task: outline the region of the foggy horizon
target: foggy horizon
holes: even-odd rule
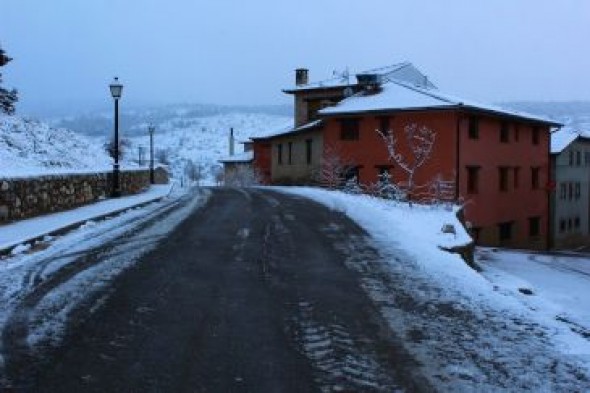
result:
[[[516,3],[504,0],[493,3],[456,0],[443,4],[426,0],[401,4],[378,0],[346,5],[333,0],[316,3],[306,0],[291,4],[280,4],[267,0],[255,0],[245,3],[228,0],[207,4],[178,0],[172,2],[131,0],[120,4],[114,0],[81,2],[66,0],[55,3],[33,1],[5,0],[0,18],[0,45],[14,60],[2,69],[3,87],[19,89],[18,113],[34,114],[53,110],[90,110],[95,107],[110,108],[112,101],[107,86],[116,75],[124,85],[121,108],[186,103],[228,105],[292,105],[292,97],[280,91],[294,85],[294,68],[303,67],[310,69],[310,82],[330,78],[333,72],[348,68],[353,72],[407,61],[411,62],[443,91],[476,100],[492,103],[516,101],[590,101],[590,79],[585,76],[590,64],[586,40],[590,35],[590,2],[571,0],[560,3],[527,0]]]

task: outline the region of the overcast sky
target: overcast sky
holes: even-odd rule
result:
[[[67,106],[74,107],[109,102],[108,84],[116,74],[125,85],[122,105],[189,102],[228,104],[282,104],[291,102],[280,90],[293,84],[295,67],[309,67],[311,80],[328,78],[334,70],[361,70],[408,60],[412,62],[442,89],[470,98],[491,102],[511,100],[590,100],[590,0],[477,0],[420,1],[368,0],[356,1],[330,0],[51,0],[3,0],[0,9],[0,44],[15,60],[2,69],[5,87],[17,87],[21,95],[20,110],[32,112],[43,107]]]

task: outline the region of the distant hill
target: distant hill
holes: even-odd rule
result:
[[[500,103],[501,106],[521,111],[544,116],[563,123],[565,125],[572,128],[590,131],[590,101],[551,102],[531,101],[517,101],[515,102],[508,102]]]
[[[120,132],[130,137],[144,133],[147,124],[152,123],[157,127],[167,124],[177,125],[182,129],[191,124],[198,124],[201,118],[239,113],[244,114],[255,114],[275,116],[293,116],[293,107],[288,105],[244,106],[229,106],[209,104],[176,104],[170,105],[122,108],[120,114]],[[51,124],[57,127],[67,128],[88,136],[102,136],[109,135],[113,128],[113,111],[108,111],[84,113],[63,117],[48,119]]]

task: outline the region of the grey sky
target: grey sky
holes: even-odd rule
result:
[[[407,1],[381,0],[346,1],[338,0],[207,0],[2,0],[0,11],[0,44],[15,60],[3,69],[5,86],[21,90],[21,109],[104,102],[109,100],[107,85],[115,74],[125,83],[124,98],[126,104],[189,102],[232,104],[270,104],[291,102],[279,89],[292,85],[295,67],[309,67],[311,80],[329,77],[334,69],[363,69],[410,60],[441,88],[471,98],[492,102],[508,100],[590,100],[590,1],[583,0]]]

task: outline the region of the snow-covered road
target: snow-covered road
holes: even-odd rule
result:
[[[37,243],[34,252],[20,254],[4,260],[0,267],[0,327],[3,331],[0,349],[3,356],[1,365],[5,362],[4,356],[11,356],[10,364],[22,364],[35,347],[58,344],[63,334],[66,322],[72,312],[81,307],[95,308],[100,306],[102,299],[95,296],[100,290],[106,288],[115,277],[132,265],[139,257],[155,247],[167,234],[196,208],[205,202],[209,194],[204,192],[192,197],[186,194],[176,193],[162,200],[124,212],[117,216],[96,222],[91,220],[62,237],[48,238],[46,242]]]

